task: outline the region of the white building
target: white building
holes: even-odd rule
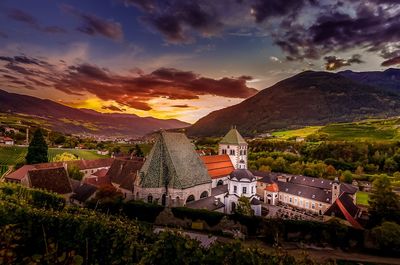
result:
[[[247,152],[248,144],[239,133],[236,128],[232,128],[223,138],[220,142],[218,151],[219,155],[223,155],[227,154],[231,160],[233,165],[235,169],[247,169]]]

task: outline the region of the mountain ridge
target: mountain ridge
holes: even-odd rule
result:
[[[280,129],[297,128],[312,125],[321,125],[334,122],[345,122],[359,120],[370,117],[388,117],[400,115],[400,90],[398,94],[390,88],[375,87],[358,82],[336,73],[309,71],[305,71],[276,83],[240,103],[211,113],[200,119],[186,130],[190,136],[222,136],[232,125],[236,125],[243,134],[249,136],[268,131]]]
[[[139,137],[160,129],[168,129],[183,128],[190,124],[174,119],[163,120],[150,117],[140,117],[134,114],[106,113],[102,113],[88,109],[79,109],[66,106],[48,99],[42,99],[26,95],[8,92],[4,90],[0,89],[0,112],[7,113],[23,114],[43,118],[48,121],[52,129],[66,133],[85,133],[97,135],[118,136],[132,136]]]

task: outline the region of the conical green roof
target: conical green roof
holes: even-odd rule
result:
[[[182,133],[164,132],[163,130],[159,135],[155,143],[140,172],[140,182],[142,187],[147,188],[157,188],[166,187],[170,188],[183,189],[211,182],[211,179],[205,166],[196,152],[193,145],[186,136]]]
[[[242,144],[246,144],[246,142],[242,136],[240,134],[236,128],[232,128],[223,138],[220,142],[222,144],[228,144],[235,145]]]

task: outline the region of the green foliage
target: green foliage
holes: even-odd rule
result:
[[[150,222],[150,223],[154,222],[157,217],[164,209],[164,207],[157,204],[146,203],[141,201],[130,201],[128,202],[123,204],[122,208],[123,210],[124,215],[131,219],[136,219],[141,221]]]
[[[370,195],[369,205],[370,221],[370,225],[374,226],[379,224],[383,221],[394,221],[400,224],[400,200],[399,195],[393,192],[391,184],[389,179],[386,175],[382,175],[373,182],[373,186],[372,191]]]
[[[374,239],[378,244],[381,250],[381,251],[389,253],[395,253],[400,254],[400,225],[395,223],[396,222],[383,222],[382,225],[376,227],[372,229],[372,236]]]
[[[254,215],[254,213],[251,207],[250,201],[248,197],[242,196],[238,199],[237,210],[236,208],[236,213],[241,215],[250,216]]]
[[[84,175],[84,173],[79,171],[81,170],[75,165],[71,165],[67,167],[68,171],[68,176],[73,179],[81,181]]]
[[[134,152],[136,157],[144,157],[144,153],[143,152],[138,144],[136,144],[135,147]]]
[[[43,163],[48,162],[48,147],[43,135],[42,131],[39,127],[34,133],[33,137],[30,143],[28,148],[28,152],[26,156],[26,163],[28,164],[32,164]]]
[[[54,156],[51,160],[52,162],[69,161],[76,160],[78,159],[74,154],[67,152],[63,152],[65,153],[58,154]]]
[[[194,221],[198,221],[201,220],[206,222],[209,226],[213,226],[219,223],[221,220],[225,215],[225,214],[219,212],[204,210],[206,209],[193,209],[185,207],[173,207],[175,208],[171,208],[173,215],[178,218],[182,219],[186,218],[190,219]]]
[[[6,165],[0,165],[0,179],[3,175],[4,174],[8,171],[8,166]]]

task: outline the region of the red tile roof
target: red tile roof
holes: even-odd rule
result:
[[[64,167],[58,167],[56,168],[39,169],[29,170],[28,174],[30,185],[30,187],[43,189],[61,194],[66,194],[72,192],[72,187],[66,171]]]
[[[27,174],[29,170],[35,169],[36,168],[32,165],[24,165],[22,167],[6,176],[5,178],[6,182],[7,180],[14,181],[21,181]]]
[[[345,219],[354,227],[358,229],[363,229],[362,227],[356,219],[358,214],[360,210],[353,202],[353,198],[348,195],[344,191],[326,211],[324,215],[328,216],[332,216],[333,215],[337,217]]]
[[[97,187],[103,186],[106,185],[112,185],[111,182],[110,178],[108,176],[104,176],[102,177],[89,177],[85,178],[83,182],[89,184],[93,185]]]
[[[105,177],[108,171],[108,169],[101,169],[92,174],[92,176],[101,177]]]
[[[278,192],[279,190],[278,185],[275,183],[271,183],[273,184],[267,184],[266,188],[264,189],[270,192]]]
[[[228,155],[224,155],[202,156],[200,157],[207,168],[209,174],[212,179],[215,179],[229,175],[234,169],[233,165]]]

